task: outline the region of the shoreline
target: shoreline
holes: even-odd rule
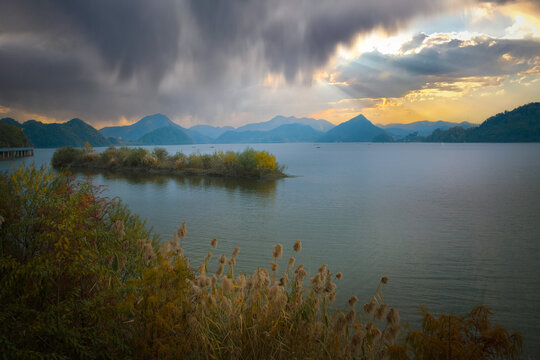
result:
[[[158,168],[136,167],[117,167],[97,166],[93,165],[89,166],[72,164],[65,167],[60,167],[52,166],[57,170],[73,170],[78,172],[82,172],[87,170],[97,172],[112,172],[122,174],[131,174],[144,173],[154,175],[196,177],[208,177],[234,179],[269,180],[276,180],[285,178],[296,177],[296,176],[282,173],[280,174],[269,174],[260,176],[256,175],[246,175],[230,174],[219,169],[202,169],[192,168],[180,169]]]

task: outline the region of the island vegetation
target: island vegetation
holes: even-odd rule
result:
[[[333,273],[324,264],[310,277],[301,261],[302,244],[298,240],[291,249],[285,249],[278,243],[268,255],[270,266],[262,265],[251,274],[241,274],[235,269],[240,249],[236,248],[229,256],[219,253],[218,239],[209,240],[207,257],[199,264],[191,264],[183,252],[183,245],[190,239],[184,222],[169,240],[163,241],[119,200],[105,197],[101,188],[63,173],[31,167],[20,167],[11,174],[1,174],[0,180],[0,357],[8,359],[117,359],[121,358],[200,359],[296,359],[311,358],[334,359],[461,359],[519,358],[522,341],[521,336],[491,323],[491,312],[483,306],[478,306],[466,315],[434,315],[424,310],[420,329],[412,329],[401,322],[398,310],[387,305],[384,289],[389,280],[384,276],[371,298],[361,302],[353,295],[343,309],[335,309],[333,304],[340,279],[348,274]]]
[[[278,178],[285,177],[284,167],[276,162],[275,156],[265,151],[257,151],[251,148],[247,148],[242,152],[224,151],[217,151],[212,154],[194,154],[186,155],[181,152],[170,154],[163,148],[155,148],[151,151],[143,148],[111,147],[101,153],[96,153],[90,145],[86,144],[82,149],[67,147],[58,149],[53,155],[52,164],[57,169],[65,168],[78,169],[98,169],[123,172],[142,172],[179,175],[215,176],[245,178]]]

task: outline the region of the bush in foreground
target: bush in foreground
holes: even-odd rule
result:
[[[135,241],[141,238],[153,238],[142,222],[117,200],[109,200],[101,195],[102,189],[85,182],[77,184],[72,177],[54,174],[50,171],[31,168],[18,168],[13,174],[0,177],[0,327],[0,349],[4,358],[34,358],[40,356],[75,358],[95,358],[97,354],[107,354],[111,357],[116,357],[127,349],[128,344],[124,342],[126,332],[117,305],[126,290],[126,280],[139,277],[143,266]]]
[[[373,297],[361,306],[353,295],[346,309],[335,311],[332,307],[341,273],[332,274],[325,264],[311,278],[293,256],[284,261],[283,247],[277,244],[272,252],[273,262],[249,275],[238,273],[235,269],[239,248],[229,256],[208,254],[202,264],[191,267],[181,248],[187,234],[185,223],[179,227],[172,239],[158,246],[158,240],[139,218],[133,215],[117,200],[103,197],[100,189],[85,182],[77,183],[72,177],[30,167],[0,177],[0,353],[2,358],[100,358],[194,358],[251,358],[402,359],[417,358],[454,359],[473,354],[475,358],[518,357],[522,338],[488,322],[490,312],[480,306],[464,317],[442,315],[437,318],[426,312],[422,328],[399,336],[401,327],[398,311],[387,307],[382,291],[388,279],[383,277]],[[300,253],[302,244],[298,241],[290,252]],[[218,249],[218,239],[213,239],[208,247]]]
[[[236,177],[252,177],[256,178],[269,177],[281,177],[285,176],[283,172],[284,168],[276,162],[275,156],[265,151],[257,151],[249,147],[242,152],[218,151],[212,154],[191,154],[187,156],[180,152],[170,156],[165,148],[154,148],[152,152],[143,148],[129,148],[125,147],[117,148],[111,147],[99,154],[95,153],[91,147],[80,149],[68,148],[59,148],[53,156],[52,163],[55,168],[92,168],[122,171],[146,169],[152,171],[186,174],[209,175]]]

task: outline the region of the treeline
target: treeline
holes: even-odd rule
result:
[[[284,177],[284,167],[276,162],[275,156],[265,151],[256,151],[252,148],[248,148],[242,152],[218,151],[212,154],[194,154],[186,155],[181,152],[170,154],[163,148],[155,148],[151,151],[143,148],[111,147],[101,153],[96,153],[90,145],[86,144],[82,149],[67,147],[58,149],[53,155],[52,164],[55,168],[92,169],[100,169],[116,171],[142,171],[183,175],[203,175],[233,177],[272,178]]]
[[[490,323],[491,313],[480,305],[465,315],[433,315],[424,310],[422,327],[416,330],[403,326],[397,310],[388,306],[382,292],[389,280],[383,276],[373,297],[362,304],[353,295],[344,309],[332,310],[341,273],[334,274],[324,265],[310,278],[303,264],[298,265],[295,256],[300,258],[302,245],[299,240],[288,250],[277,244],[269,255],[270,267],[262,265],[250,275],[237,273],[236,263],[240,249],[236,248],[230,256],[212,254],[219,246],[217,239],[209,240],[207,256],[201,264],[191,265],[183,253],[183,244],[190,239],[185,223],[178,228],[171,240],[163,242],[118,200],[104,197],[101,189],[85,182],[78,183],[72,176],[31,168],[18,168],[13,174],[0,176],[0,357],[7,359],[117,359],[121,358],[260,359],[320,358],[327,359],[404,359],[519,358],[522,337]]]
[[[427,142],[540,142],[540,103],[531,103],[509,111],[503,112],[489,118],[477,127],[465,129],[461,127],[454,127],[447,130],[443,130],[437,129],[430,135],[422,139],[416,139]]]

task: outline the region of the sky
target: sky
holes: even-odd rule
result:
[[[180,125],[188,127],[198,124],[239,126],[247,123],[265,121],[277,115],[319,118],[338,124],[362,113],[375,124],[402,123],[424,120],[480,123],[491,115],[540,99],[540,1],[422,0],[101,0],[83,1],[61,0],[0,0],[0,117],[12,117],[21,122],[30,119],[46,122],[64,122],[77,117],[96,127],[131,124],[148,114],[163,113]]]

